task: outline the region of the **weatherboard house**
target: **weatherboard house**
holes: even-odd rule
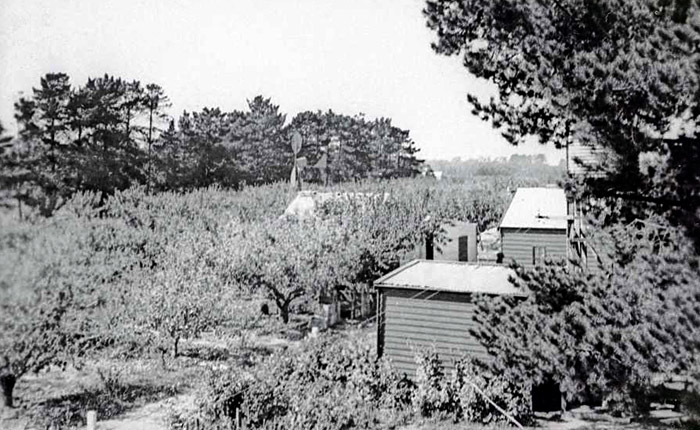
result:
[[[379,356],[385,356],[391,360],[398,370],[403,371],[408,375],[416,375],[415,352],[427,348],[435,348],[446,370],[450,371],[454,365],[454,361],[465,356],[486,356],[486,349],[470,332],[478,326],[473,317],[476,309],[475,298],[480,295],[493,296],[525,296],[524,292],[513,285],[509,280],[514,274],[512,269],[502,265],[490,265],[453,261],[415,260],[378,279],[374,284],[377,294],[377,350]]]
[[[526,297],[526,293],[515,286],[511,281],[515,274],[507,263],[513,260],[524,266],[533,266],[547,257],[567,257],[569,243],[567,233],[569,227],[567,201],[564,190],[557,188],[518,188],[500,224],[501,250],[505,257],[503,264],[479,263],[476,253],[477,247],[468,240],[476,237],[474,225],[466,224],[450,238],[455,252],[447,252],[441,260],[433,259],[433,253],[426,252],[426,259],[415,260],[376,280],[374,284],[377,295],[377,350],[379,355],[388,357],[398,369],[414,376],[417,365],[415,361],[416,351],[427,348],[435,348],[445,368],[450,371],[456,359],[466,356],[485,357],[487,350],[472,333],[478,329],[474,316],[476,308],[475,299],[480,296],[509,296]]]
[[[563,189],[557,188],[518,188],[500,224],[499,228],[501,239],[501,251],[504,258],[503,262],[507,263],[513,260],[524,267],[532,267],[541,262],[547,257],[560,258],[567,258],[569,254],[569,222],[567,198]]]

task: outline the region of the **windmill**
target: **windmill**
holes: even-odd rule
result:
[[[306,166],[306,157],[297,158],[302,146],[302,135],[298,132],[294,132],[291,139],[291,145],[293,153],[293,166],[290,178],[290,188],[291,192],[300,191],[302,190],[302,181],[300,169]]]

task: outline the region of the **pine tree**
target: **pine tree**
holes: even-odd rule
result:
[[[648,411],[654,388],[674,375],[689,377],[700,356],[700,335],[697,330],[700,319],[700,275],[697,257],[689,240],[676,228],[634,223],[630,225],[618,225],[599,231],[599,243],[607,245],[605,249],[599,248],[607,263],[604,271],[586,271],[559,261],[530,270],[516,268],[518,286],[531,293],[526,300],[489,298],[480,301],[477,316],[480,328],[476,334],[495,358],[485,366],[522,384],[535,385],[557,381],[568,402],[599,402],[606,399],[611,407],[630,412]]]
[[[700,197],[700,174],[697,169],[698,127],[700,108],[700,68],[698,45],[700,38],[700,4],[685,0],[603,0],[593,1],[567,0],[554,3],[508,0],[485,2],[477,1],[428,0],[424,11],[428,25],[438,35],[433,47],[440,54],[461,56],[466,69],[473,75],[494,82],[499,95],[486,102],[469,95],[475,114],[499,128],[507,140],[516,145],[529,135],[537,135],[541,142],[563,147],[573,140],[601,148],[611,154],[601,168],[605,174],[586,179],[582,192],[611,200],[623,198],[626,207],[619,215],[629,221],[648,212],[661,213],[676,224],[687,227],[700,247],[699,211]],[[644,165],[643,159],[657,160],[650,166]]]
[[[249,111],[233,116],[231,131],[227,138],[233,151],[240,174],[241,180],[248,184],[256,184],[267,183],[282,180],[287,178],[291,169],[293,156],[289,141],[284,131],[285,115],[279,112],[279,106],[273,104],[270,99],[262,96],[257,96],[247,102]]]

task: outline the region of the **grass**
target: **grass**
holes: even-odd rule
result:
[[[177,358],[166,358],[165,366],[161,357],[154,354],[144,358],[125,360],[100,360],[86,363],[79,369],[72,367],[66,369],[52,368],[40,373],[23,377],[16,386],[15,393],[18,417],[15,421],[16,428],[24,428],[20,421],[28,422],[32,428],[57,428],[64,429],[84,427],[86,410],[96,410],[100,421],[118,417],[148,404],[192,392],[205,381],[207,370],[224,366],[250,367],[255,365],[261,358],[270,354],[272,349],[266,346],[253,344],[243,347],[224,345],[202,339],[183,343],[182,355]],[[0,421],[0,428],[13,427],[6,421]]]

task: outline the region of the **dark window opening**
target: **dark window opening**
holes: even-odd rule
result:
[[[534,247],[533,248],[533,258],[532,263],[535,264],[543,263],[546,257],[546,247],[542,246],[536,246]]]

